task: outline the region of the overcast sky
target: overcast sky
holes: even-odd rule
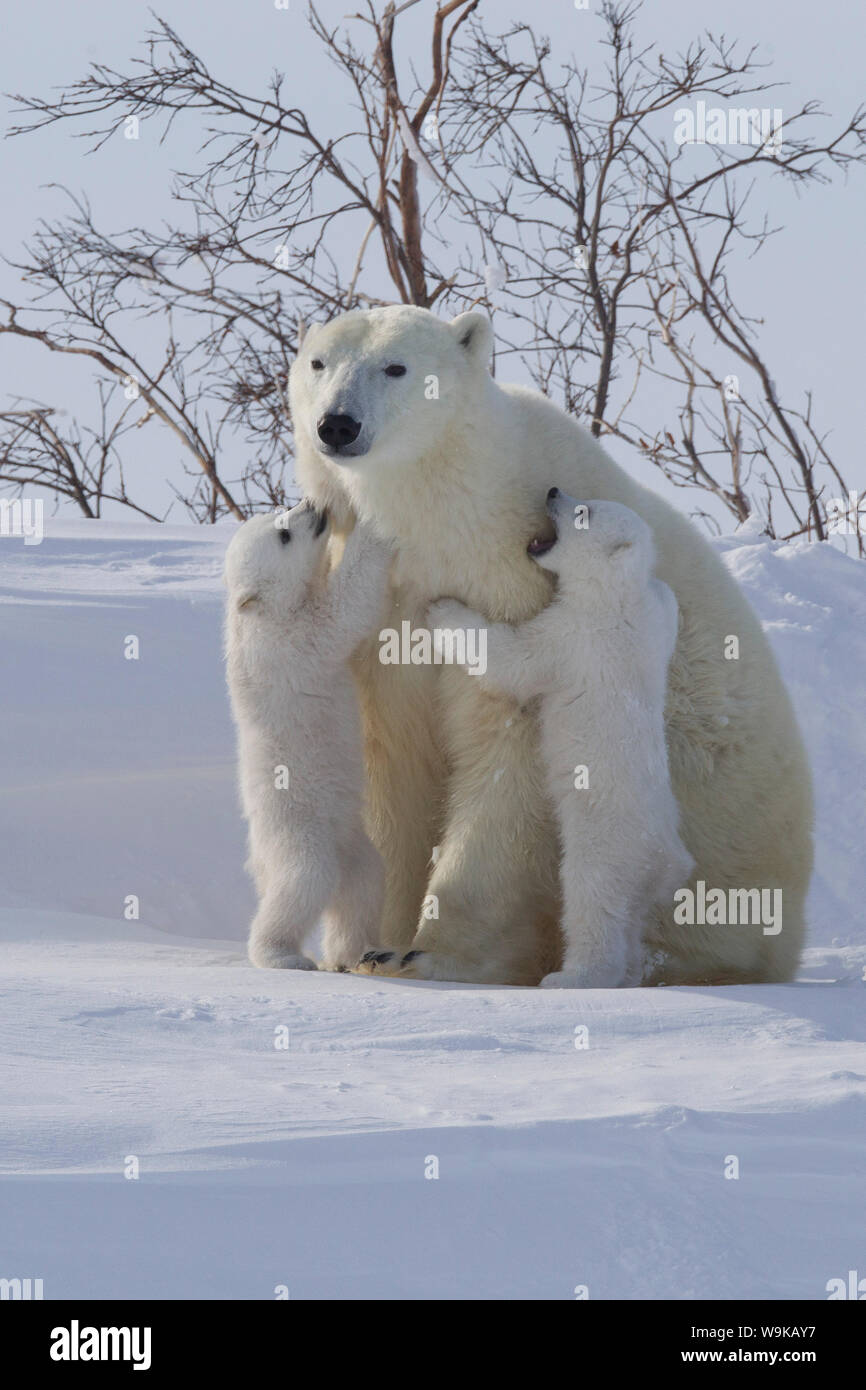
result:
[[[788,400],[799,405],[803,388],[814,392],[821,427],[832,430],[831,449],[852,486],[866,489],[862,422],[863,401],[861,327],[864,303],[864,173],[855,169],[847,185],[840,175],[829,188],[814,186],[797,194],[776,178],[772,183],[771,221],[786,228],[762,257],[741,269],[739,280],[751,311],[765,319],[762,340],[773,375]],[[790,83],[781,105],[791,107],[811,98],[819,100],[838,124],[863,100],[864,25],[862,8],[845,0],[727,0],[661,0],[644,6],[638,33],[673,55],[704,29],[760,44],[773,78]],[[101,153],[90,156],[64,127],[4,142],[2,254],[15,257],[40,217],[57,217],[65,208],[60,192],[46,186],[58,182],[89,195],[97,221],[110,231],[169,215],[168,182],[171,167],[183,165],[194,146],[191,127],[159,149],[156,127],[145,122],[138,142],[115,136]],[[346,93],[307,32],[304,0],[290,0],[290,11],[276,9],[273,1],[163,0],[154,7],[224,80],[255,94],[264,92],[274,66],[286,73],[285,96],[339,124]],[[42,0],[37,5],[6,7],[1,88],[44,95],[84,74],[88,63],[95,60],[126,70],[153,18],[148,6],[137,2]],[[0,335],[3,394],[35,397],[74,409],[81,392],[92,400],[92,369]],[[579,12],[569,0],[482,0],[481,10],[495,27],[526,18],[566,56],[571,51],[591,68],[598,63],[599,0]],[[414,42],[425,71],[432,0],[422,0],[398,30],[407,53]],[[164,432],[147,442],[162,454],[145,465],[155,490],[178,452]],[[319,13],[336,25],[353,9],[352,0],[322,0]],[[617,445],[612,452],[643,480],[654,483],[655,472]],[[19,299],[23,287],[1,266],[2,293]],[[688,510],[689,498],[678,492],[674,499]]]

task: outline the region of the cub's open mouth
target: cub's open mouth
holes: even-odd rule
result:
[[[537,557],[546,554],[553,548],[556,543],[558,538],[555,528],[552,534],[547,533],[538,535],[532,538],[528,544],[527,549],[527,554],[532,557]]]

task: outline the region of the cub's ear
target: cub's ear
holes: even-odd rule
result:
[[[237,611],[243,610],[258,600],[259,594],[253,591],[242,591],[238,596],[235,605]]]
[[[484,367],[489,364],[493,345],[493,330],[489,319],[483,312],[469,311],[459,315],[450,322],[449,327],[463,350],[474,363]]]

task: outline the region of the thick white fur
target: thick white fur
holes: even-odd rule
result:
[[[648,933],[658,966],[650,979],[674,983],[788,979],[796,968],[804,930],[803,905],[812,862],[812,805],[808,767],[791,706],[763,630],[713,548],[685,517],[618,468],[591,434],[533,389],[499,385],[489,374],[491,330],[483,314],[469,313],[448,324],[422,308],[391,307],[348,314],[309,331],[290,375],[297,476],[313,500],[332,509],[337,530],[348,531],[355,515],[397,546],[386,625],[425,625],[429,602],[450,594],[493,621],[520,624],[540,613],[552,597],[552,578],[526,554],[527,543],[545,524],[546,492],[555,484],[575,497],[617,500],[641,515],[655,534],[658,577],[673,589],[680,609],[680,633],[669,673],[666,725],[671,775],[681,814],[681,834],[702,878],[712,887],[782,888],[784,929],[772,937],[753,927],[678,926],[669,912],[654,913]],[[426,950],[414,972],[447,979],[534,985],[561,965],[557,832],[539,750],[537,713],[454,667],[382,666],[372,640],[355,657],[365,723],[369,786],[368,826],[387,866],[382,940],[397,951]],[[353,414],[363,425],[353,457],[334,455],[316,439],[317,421],[328,412]],[[739,660],[726,660],[724,643],[730,634],[739,638]],[[402,377],[386,376],[384,367],[397,363],[408,368]]]
[[[486,670],[478,679],[523,703],[539,696],[540,744],[561,838],[562,930],[565,952],[561,970],[545,976],[545,987],[615,987],[640,984],[644,973],[644,933],[653,907],[672,905],[674,892],[688,882],[694,864],[679,836],[679,809],[671,788],[664,725],[667,672],[677,639],[678,611],[671,588],[652,577],[654,547],[650,528],[633,512],[618,503],[594,500],[582,505],[560,492],[547,504],[559,539],[537,562],[558,577],[557,597],[537,617],[518,627],[485,623],[481,615],[447,599],[431,606],[430,623],[434,630],[479,628],[486,632]],[[586,769],[586,786],[575,774]]]
[[[362,825],[364,766],[358,702],[348,661],[353,650],[380,620],[390,559],[388,548],[359,526],[349,538],[340,568],[329,574],[325,531],[316,535],[320,518],[307,502],[285,514],[257,516],[241,525],[226,552],[225,576],[228,589],[226,641],[228,683],[237,727],[242,805],[249,824],[250,867],[260,900],[250,931],[249,956],[255,966],[316,969],[316,962],[303,955],[304,937],[324,919],[323,969],[351,968],[365,948],[378,943],[384,884],[383,866]],[[277,786],[277,770],[288,769],[288,787]]]

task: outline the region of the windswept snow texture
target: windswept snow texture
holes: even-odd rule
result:
[[[42,1278],[46,1297],[245,1298],[477,1299],[672,1298],[827,1298],[826,1282],[866,1268],[864,1217],[866,1036],[866,797],[866,567],[826,545],[777,545],[744,534],[718,543],[766,625],[794,698],[813,758],[819,822],[810,942],[799,981],[791,986],[556,992],[253,970],[242,943],[251,911],[221,658],[221,556],[232,529],[53,522],[42,546],[0,539],[0,627],[3,643],[0,817],[0,1052],[2,1075],[0,1278]]]

